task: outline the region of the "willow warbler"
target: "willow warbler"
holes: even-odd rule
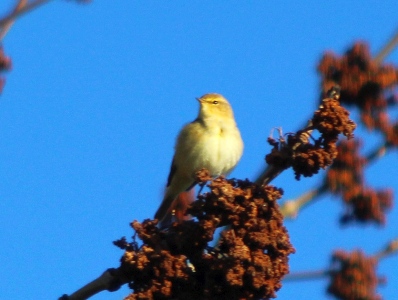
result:
[[[222,175],[228,175],[237,164],[241,157],[243,150],[243,142],[238,128],[235,121],[232,109],[229,103],[221,94],[211,93],[203,96],[197,99],[200,105],[199,113],[196,119],[183,127],[178,136],[175,147],[175,151],[168,179],[166,192],[163,200],[154,217],[159,220],[161,224],[165,218],[171,205],[177,196],[182,192],[191,189],[195,184],[195,173],[205,167],[214,177]]]

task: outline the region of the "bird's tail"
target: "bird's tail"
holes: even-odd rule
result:
[[[167,206],[164,200],[155,215],[155,216],[159,221],[159,226],[162,228],[167,226],[173,221],[181,222],[181,221],[189,219],[189,216],[186,215],[186,211],[190,204],[194,201],[195,197],[195,189],[191,188],[189,191],[181,192],[172,202],[170,206]],[[165,204],[165,208],[162,208],[164,202]],[[164,209],[167,211],[163,214]]]
[[[166,195],[157,211],[156,212],[154,218],[157,219],[158,219],[160,225],[162,225],[165,221],[165,219],[168,213],[175,198],[175,195]]]

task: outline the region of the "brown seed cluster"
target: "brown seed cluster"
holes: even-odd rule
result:
[[[372,257],[367,257],[362,251],[358,250],[350,253],[340,250],[334,252],[332,259],[332,265],[331,282],[328,288],[328,293],[331,294],[338,299],[345,300],[361,300],[365,299],[370,300],[381,300],[380,296],[376,294],[376,288],[380,280],[378,278],[376,274],[377,260]]]
[[[378,224],[384,224],[386,219],[385,215],[386,211],[392,207],[393,203],[393,199],[392,190],[388,189],[384,190],[376,190],[366,185],[363,172],[367,162],[359,153],[360,143],[357,141],[342,141],[338,146],[338,154],[333,164],[327,173],[326,181],[329,191],[335,194],[341,195],[344,202],[347,206],[347,211],[340,221],[346,223],[354,221],[365,222],[375,222]]]
[[[326,91],[331,86],[338,84],[341,88],[341,103],[349,105],[353,105],[359,108],[361,115],[361,120],[368,129],[381,131],[384,135],[387,143],[398,147],[398,122],[390,121],[387,109],[391,106],[398,104],[396,93],[398,85],[398,69],[391,65],[381,65],[374,61],[371,56],[367,44],[363,43],[355,43],[344,55],[340,57],[330,52],[325,54],[318,65],[318,72],[320,73],[322,81],[322,90]]]
[[[248,181],[230,180],[221,177],[213,180],[208,184],[210,191],[199,196],[188,211],[196,220],[176,222],[166,229],[158,229],[156,221],[146,220],[142,223],[135,221],[131,224],[142,243],[139,247],[135,239],[129,244],[124,238],[114,243],[125,250],[120,267],[128,278],[133,292],[125,299],[268,299],[276,296],[275,292],[281,287],[281,278],[288,273],[288,255],[294,252],[287,232],[283,224],[283,218],[275,201],[281,197],[281,190],[271,186],[259,186]],[[217,247],[210,247],[209,243],[214,239],[215,230],[223,226],[229,226],[222,233]],[[197,177],[203,181],[211,179],[207,171],[200,171]]]
[[[0,47],[0,72],[2,72],[7,71],[11,69],[11,59],[5,55],[4,51],[2,47]],[[2,92],[5,82],[5,78],[1,76],[0,79],[0,93]]]
[[[295,173],[296,179],[300,179],[300,176],[309,177],[318,173],[319,169],[324,169],[332,164],[333,160],[337,155],[336,143],[338,139],[338,135],[342,134],[349,138],[353,138],[353,132],[356,127],[355,123],[349,118],[349,112],[340,105],[339,100],[339,92],[338,88],[332,88],[329,92],[329,96],[323,100],[319,108],[314,114],[310,122],[308,127],[293,134],[288,134],[287,141],[280,136],[279,141],[269,137],[268,141],[273,147],[272,152],[265,157],[268,164],[284,169],[292,167]],[[312,135],[314,130],[318,131],[320,135],[316,140]]]

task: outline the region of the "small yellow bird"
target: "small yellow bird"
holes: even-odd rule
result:
[[[205,167],[214,177],[222,175],[228,175],[234,168],[242,156],[243,148],[243,142],[238,128],[235,121],[232,109],[229,103],[221,94],[211,93],[198,98],[200,105],[198,117],[192,122],[184,126],[179,134],[175,147],[175,152],[168,178],[167,187],[164,198],[154,217],[159,220],[161,225],[166,217],[169,209],[176,197],[182,192],[191,189],[195,184],[195,173]]]

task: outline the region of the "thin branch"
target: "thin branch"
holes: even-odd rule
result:
[[[8,21],[3,27],[0,27],[0,41],[2,41],[7,33],[10,29],[12,26],[14,22],[13,18],[12,20]],[[27,3],[27,0],[17,0],[16,6],[15,7],[12,12],[12,13],[20,11]]]
[[[367,162],[371,162],[378,158],[379,158],[383,157],[386,153],[389,147],[389,145],[385,143],[384,143],[377,147],[369,153],[366,157]]]
[[[19,17],[28,12],[52,0],[34,0],[24,5],[21,9],[12,11],[12,12],[1,19],[0,20],[0,27],[2,28],[6,26],[11,22],[12,22]]]
[[[291,273],[285,276],[283,280],[284,282],[291,281],[304,280],[321,279],[326,277],[332,274],[337,270],[328,269],[324,269],[326,270],[308,271]],[[398,253],[398,238],[394,238],[381,250],[372,256],[379,261],[387,257]]]
[[[397,30],[393,37],[390,39],[388,43],[384,45],[384,46],[375,57],[373,61],[378,64],[380,64],[392,51],[398,43],[398,30]]]
[[[323,194],[327,191],[327,184],[325,183],[315,189],[310,190],[306,192],[297,198],[292,200],[288,200],[283,203],[280,208],[281,211],[284,217],[292,219],[296,217],[297,216],[299,211],[310,204],[317,199],[317,197]]]
[[[284,217],[292,219],[296,218],[300,210],[304,208],[316,200],[316,198],[320,196],[328,191],[326,180],[324,180],[322,184],[318,187],[314,189],[308,191],[298,197],[294,199],[285,201],[280,208],[282,213]],[[389,148],[389,144],[383,143],[370,152],[366,155],[366,159],[368,163],[373,161],[384,156]]]
[[[124,275],[121,269],[108,269],[102,274],[97,278],[92,281],[70,295],[64,295],[58,299],[61,300],[85,300],[98,293],[106,290],[111,291],[115,291],[119,289],[122,285],[128,282],[127,278]]]
[[[398,253],[398,238],[396,238],[388,243],[384,248],[375,254],[374,255],[375,258],[380,261],[382,259],[388,256]]]
[[[265,167],[263,172],[259,175],[255,181],[256,184],[261,185],[266,185],[268,184],[281,173],[285,169],[276,166],[270,165],[266,167]]]
[[[330,275],[331,271],[332,270],[320,270],[316,271],[309,271],[301,272],[291,273],[285,276],[283,280],[284,282],[288,281],[307,280],[318,279],[322,279]]]

